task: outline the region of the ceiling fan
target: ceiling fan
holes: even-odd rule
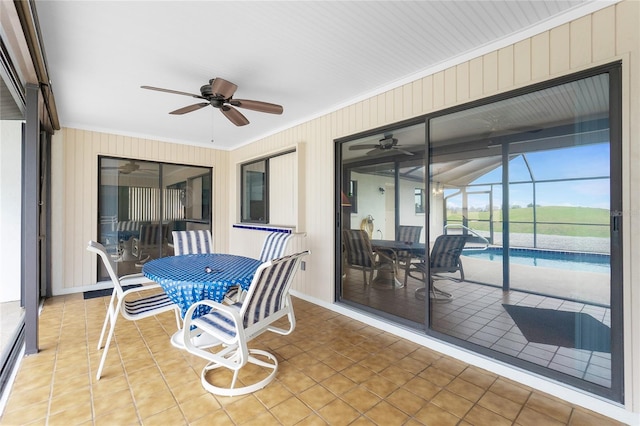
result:
[[[140,86],[144,89],[152,90],[188,96],[206,101],[184,107],[171,112],[169,114],[179,115],[195,111],[209,105],[220,110],[227,119],[237,126],[243,126],[249,123],[249,120],[239,111],[235,107],[243,108],[260,112],[275,114],[282,114],[284,108],[280,105],[260,101],[239,99],[233,99],[233,95],[237,89],[237,85],[218,77],[216,77],[200,88],[200,95],[196,94],[179,91],[148,86]]]
[[[130,174],[137,171],[153,171],[150,169],[140,169],[140,165],[134,160],[128,160],[127,162],[119,166],[103,167],[105,169],[118,170],[118,173],[123,174]]]
[[[402,145],[398,145],[398,139],[393,137],[391,134],[387,135],[376,144],[367,144],[357,145],[349,147],[349,150],[357,150],[370,149],[365,155],[374,155],[388,153],[395,151],[408,155],[415,155],[411,152],[401,148]]]

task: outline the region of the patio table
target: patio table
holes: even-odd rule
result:
[[[255,272],[262,262],[256,259],[241,256],[226,254],[189,254],[191,255],[170,256],[152,260],[143,265],[142,272],[148,278],[160,284],[170,299],[180,307],[183,318],[190,306],[196,302],[207,299],[222,302],[228,289],[236,285],[240,285],[242,289],[247,290],[251,283]],[[183,348],[183,332],[180,330],[172,336],[171,341],[175,347]],[[199,306],[194,312],[194,317],[205,315],[211,308],[204,306]]]
[[[142,272],[148,278],[160,284],[170,299],[180,307],[183,317],[190,306],[195,302],[206,299],[222,302],[228,289],[235,285],[240,285],[244,290],[248,289],[256,270],[261,263],[259,260],[241,256],[226,254],[189,254],[191,255],[170,256],[152,260],[143,265]],[[195,316],[205,315],[209,309],[204,306],[196,311]]]

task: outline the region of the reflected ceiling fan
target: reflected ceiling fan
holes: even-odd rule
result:
[[[171,114],[180,115],[194,111],[210,105],[215,108],[219,109],[227,119],[237,126],[244,126],[250,122],[236,107],[267,113],[276,114],[282,114],[284,108],[280,105],[260,101],[239,99],[233,99],[233,95],[237,89],[237,85],[218,77],[216,77],[200,88],[200,95],[196,94],[149,86],[141,86],[141,88],[146,89],[187,96],[207,101],[183,107],[169,113]]]
[[[103,169],[112,170],[118,170],[118,173],[123,174],[130,174],[137,171],[154,171],[151,169],[141,169],[139,164],[134,160],[128,160],[126,163],[119,166],[103,167]]]
[[[365,155],[378,155],[387,153],[398,152],[408,155],[414,155],[413,153],[402,148],[401,149],[402,145],[398,145],[398,139],[394,138],[392,134],[387,135],[376,144],[367,144],[357,145],[349,147],[349,150],[362,150],[366,149],[370,150]]]

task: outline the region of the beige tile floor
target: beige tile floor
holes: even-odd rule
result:
[[[48,299],[40,316],[40,352],[23,360],[0,423],[4,425],[175,425],[192,424],[265,425],[269,424],[300,425],[322,424],[339,425],[377,424],[382,425],[611,425],[619,423],[457,360],[300,299],[293,299],[298,325],[293,335],[284,337],[265,333],[250,345],[276,354],[280,364],[276,380],[264,389],[242,397],[213,397],[200,386],[199,375],[205,362],[171,346],[168,338],[175,330],[174,318],[170,313],[132,323],[120,319],[101,381],[95,381],[95,374],[101,354],[96,347],[107,298],[85,300],[78,294]]]

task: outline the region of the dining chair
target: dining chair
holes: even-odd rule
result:
[[[101,349],[108,323],[109,329],[100,363],[97,372],[96,379],[100,380],[106,358],[114,332],[119,313],[127,320],[133,321],[169,311],[174,311],[178,330],[181,328],[180,308],[170,300],[164,291],[158,291],[161,287],[140,273],[118,277],[115,271],[113,262],[102,244],[95,241],[88,241],[87,250],[97,254],[101,258],[114,286],[103,324],[98,344],[98,350]],[[146,296],[141,295],[148,292]],[[134,293],[136,295],[128,297]]]
[[[429,282],[431,298],[436,301],[451,301],[452,295],[437,288],[434,284],[434,280],[449,280],[457,282],[464,282],[464,271],[460,257],[469,236],[463,235],[441,235],[436,238],[429,259]],[[412,268],[418,271],[423,277],[425,282],[427,273],[425,263],[412,263]],[[416,289],[415,296],[419,299],[424,299],[424,295],[427,287]],[[459,274],[459,279],[454,275],[450,274]]]
[[[278,368],[277,356],[263,350],[249,348],[247,343],[267,331],[282,335],[289,335],[295,328],[296,322],[290,292],[292,281],[299,268],[301,260],[309,251],[299,253],[268,261],[260,265],[257,270],[244,300],[233,305],[226,305],[207,299],[194,303],[185,314],[183,331],[184,347],[188,352],[208,361],[201,374],[201,383],[205,389],[215,395],[230,396],[242,395],[256,391],[265,387],[274,379]],[[193,318],[194,312],[201,304],[212,308],[207,315]],[[215,340],[215,345],[207,344],[207,350],[197,345],[196,337],[201,341],[204,334],[207,341]],[[241,386],[236,387],[241,369],[248,364],[253,364],[254,368],[247,369],[247,375],[240,378]],[[233,374],[228,384],[229,377],[223,373],[216,375],[209,372],[220,368],[230,370]],[[286,316],[288,320],[288,328],[273,323]]]
[[[293,233],[271,232],[266,237],[263,243],[260,255],[259,260],[263,262],[282,257],[286,251],[289,241],[293,238]],[[246,292],[241,289],[240,286],[232,286],[225,295],[225,303],[232,304],[242,300]]]
[[[396,237],[396,241],[414,244],[419,242],[423,227],[424,226],[399,225]],[[396,253],[399,266],[403,267],[404,271],[404,284],[406,289],[407,282],[412,261],[421,259],[416,256],[412,251],[401,250]]]
[[[168,232],[168,224],[158,224],[160,223],[151,224],[147,223],[140,226],[139,236],[133,238],[132,251],[134,256],[138,258],[138,262],[137,266],[141,267],[143,263],[150,259],[154,253],[159,253],[161,246],[167,242]]]
[[[213,239],[210,230],[190,230],[188,231],[172,231],[174,250],[174,255],[196,254],[205,253],[213,253]]]
[[[364,285],[372,284],[374,272],[383,268],[387,268],[391,265],[393,269],[394,281],[397,281],[396,259],[393,251],[374,251],[369,238],[367,232],[357,229],[345,229],[342,234],[344,247],[345,263],[348,268],[359,270],[363,272]],[[369,279],[367,279],[367,271],[369,274]]]
[[[292,233],[274,232],[270,232],[266,237],[263,243],[259,259],[263,262],[281,257],[283,256],[286,250],[287,246],[293,235]]]

